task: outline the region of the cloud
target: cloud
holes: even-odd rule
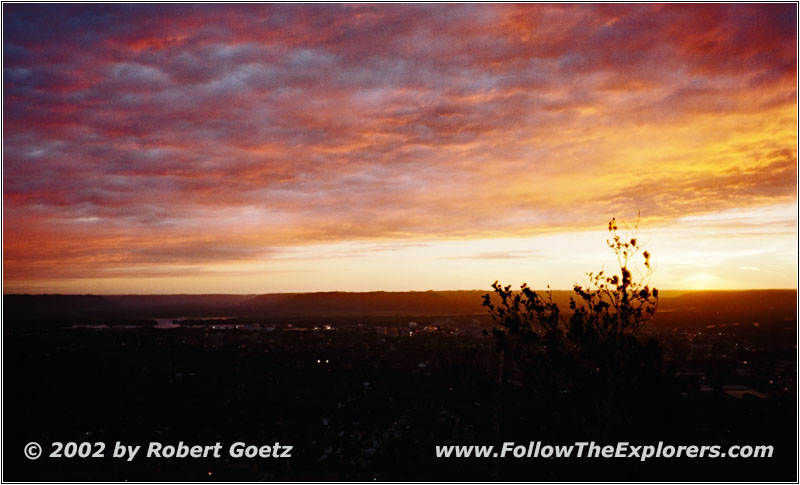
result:
[[[589,227],[613,214],[641,211],[656,222],[728,208],[770,205],[796,197],[796,9],[789,4],[627,5],[365,5],[12,4],[4,7],[4,205],[6,278],[18,278],[28,266],[36,275],[91,273],[84,265],[191,264],[262,257],[281,247],[335,241],[508,236]]]
[[[448,259],[456,259],[479,260],[485,259],[488,260],[517,259],[537,258],[542,256],[532,251],[495,251],[493,252],[485,252],[451,257]]]

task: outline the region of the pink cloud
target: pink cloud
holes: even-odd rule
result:
[[[251,257],[284,245],[347,239],[512,234],[558,226],[578,227],[602,218],[632,203],[663,219],[715,210],[727,204],[763,204],[793,196],[793,184],[779,182],[797,166],[793,157],[750,159],[748,149],[728,152],[687,179],[680,170],[694,162],[687,148],[652,173],[629,167],[630,142],[686,127],[724,144],[731,138],[766,138],[779,153],[796,152],[794,136],[765,134],[759,122],[796,109],[796,8],[790,4],[628,5],[49,5],[13,4],[4,9],[4,205],[6,278],[20,277],[28,266],[40,277],[52,273],[79,275],[88,260],[107,267],[176,261],[196,263]],[[693,147],[696,136],[683,133],[674,147]],[[570,196],[568,177],[583,178],[581,191]],[[722,132],[735,120],[751,120],[735,134]],[[643,146],[637,156],[653,160],[664,158]],[[588,184],[586,179],[614,178],[613,184]],[[735,162],[749,168],[729,172]],[[208,235],[235,234],[231,240]]]

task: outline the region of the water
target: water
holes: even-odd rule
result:
[[[179,322],[181,318],[155,318],[154,320],[157,322],[154,328],[161,329],[166,329],[179,328],[181,327],[180,323],[173,323],[175,322]]]

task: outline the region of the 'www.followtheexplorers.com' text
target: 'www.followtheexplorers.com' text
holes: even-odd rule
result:
[[[543,444],[538,441],[532,441],[527,444],[517,444],[513,442],[504,442],[502,447],[470,445],[450,445],[436,446],[436,458],[564,458],[631,458],[643,461],[652,458],[771,458],[773,454],[773,445],[733,445],[724,449],[719,445],[671,445],[660,442],[655,445],[637,445],[626,442],[619,442],[614,445],[600,445],[593,442],[576,442],[571,445],[555,445]]]

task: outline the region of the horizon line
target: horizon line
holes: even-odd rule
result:
[[[339,290],[311,291],[304,292],[298,291],[251,293],[221,293],[217,292],[195,293],[9,293],[3,292],[3,296],[211,296],[253,296],[276,295],[321,294],[339,293],[350,294],[389,293],[425,293],[448,292],[494,292],[490,289],[456,289],[436,290],[432,289],[422,290],[367,290],[361,291]],[[689,293],[712,292],[730,292],[777,291],[792,291],[797,292],[798,288],[752,288],[730,289],[680,289],[668,288],[664,289],[658,288],[659,292],[674,292]],[[574,289],[552,289],[548,291],[559,292],[568,292],[573,293]],[[535,292],[547,292],[548,288],[532,288]],[[519,284],[515,290],[519,292]]]

